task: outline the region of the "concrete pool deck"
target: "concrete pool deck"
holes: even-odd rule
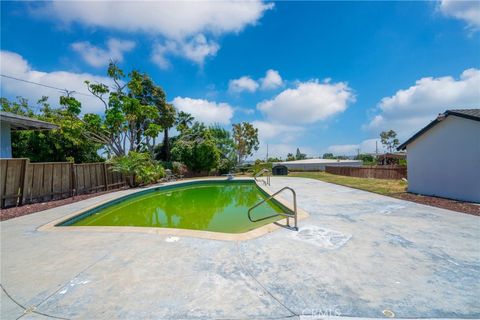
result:
[[[51,317],[70,319],[145,319],[207,319],[296,318],[313,319],[322,316],[363,317],[383,317],[394,314],[398,318],[480,318],[480,221],[478,217],[422,205],[309,179],[273,177],[270,189],[277,190],[284,186],[294,187],[298,196],[298,205],[311,215],[299,222],[300,232],[281,229],[252,240],[233,242],[143,233],[103,232],[47,232],[36,230],[42,225],[120,194],[129,194],[132,190],[125,190],[2,222],[0,226],[1,236],[1,319],[44,319]]]

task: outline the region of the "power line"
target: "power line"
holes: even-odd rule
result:
[[[44,84],[27,80],[18,78],[12,76],[1,74],[0,75],[0,76],[5,78],[35,85],[57,90],[64,92],[68,95],[72,94],[76,94],[85,96],[90,97],[95,97],[94,95],[81,92],[78,92],[73,90],[71,91],[67,89],[64,89]]]

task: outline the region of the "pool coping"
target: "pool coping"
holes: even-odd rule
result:
[[[126,196],[131,196],[152,189],[184,184],[191,182],[212,181],[227,181],[227,178],[210,177],[212,178],[203,178],[183,180],[159,184],[144,188],[139,189],[127,195],[123,194],[118,194],[114,197],[97,203],[91,206],[72,212],[41,226],[37,228],[37,231],[46,232],[92,232],[115,233],[142,233],[184,237],[191,237],[214,240],[227,241],[244,241],[254,239],[272,232],[285,228],[276,223],[286,224],[286,218],[268,224],[243,233],[226,233],[209,231],[173,228],[145,227],[111,226],[57,226],[59,224],[98,207]],[[240,178],[234,178],[234,181],[254,181],[257,186],[270,196],[274,193],[266,186],[260,184],[253,178],[244,177]],[[297,206],[297,217],[299,221],[308,217],[310,215],[305,211]],[[289,202],[281,198],[275,198],[275,200],[293,212],[293,205]]]

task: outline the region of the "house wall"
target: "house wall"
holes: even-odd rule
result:
[[[426,195],[431,195],[454,199],[467,201],[480,202],[480,122],[450,115],[445,119],[419,137],[407,146],[408,176],[408,191]]]
[[[10,124],[4,122],[0,122],[0,158],[12,158],[11,141],[11,131]]]

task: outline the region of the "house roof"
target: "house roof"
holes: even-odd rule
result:
[[[402,150],[406,149],[407,145],[411,143],[426,132],[449,116],[455,116],[472,120],[476,121],[480,121],[480,109],[451,109],[453,110],[448,110],[443,113],[438,115],[436,119],[431,122],[398,147],[397,150]]]
[[[2,123],[6,123],[10,124],[12,131],[25,130],[46,130],[57,129],[58,127],[57,125],[47,122],[12,113],[8,112],[0,111],[0,120]]]

